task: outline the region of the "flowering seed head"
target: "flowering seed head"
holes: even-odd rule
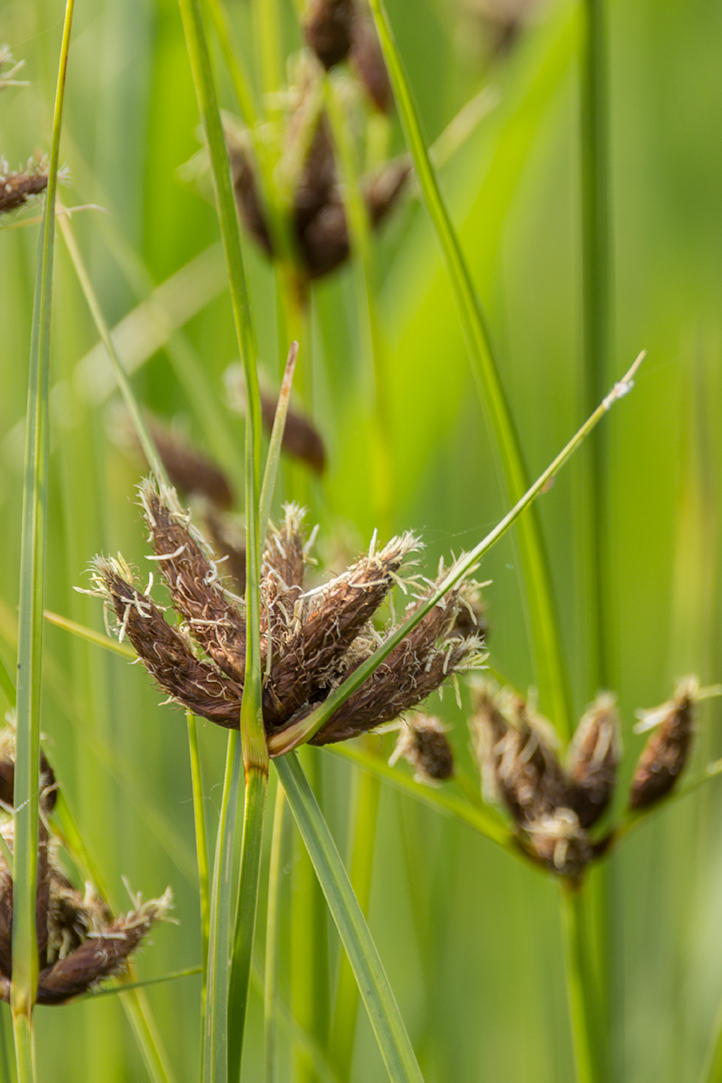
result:
[[[482,769],[482,775],[491,794],[500,797],[517,824],[523,828],[556,813],[557,809],[570,807],[569,782],[559,762],[553,746],[553,738],[548,723],[533,711],[522,698],[508,689],[499,690],[492,682],[480,682],[475,691],[476,709],[472,722],[472,730]]]
[[[638,761],[633,775],[629,798],[630,809],[641,810],[655,804],[670,793],[686,764],[694,732],[697,704],[699,696],[699,680],[694,676],[689,676],[679,683],[671,700],[657,708],[639,713],[641,720],[638,729],[657,728],[648,740]]]
[[[11,171],[6,161],[0,157],[0,214],[15,210],[27,203],[30,198],[41,193],[47,188],[48,174],[44,163],[35,163],[30,159],[25,169],[18,172]]]
[[[571,809],[562,807],[550,814],[527,824],[525,830],[529,837],[533,856],[555,874],[574,879],[578,879],[595,855],[594,846],[581,825],[577,816]]]
[[[352,44],[352,32],[355,19],[355,5],[353,0],[311,0],[303,25],[303,32],[306,42],[316,55],[326,71],[346,59]]]
[[[134,911],[114,919],[105,902],[87,885],[83,895],[72,886],[57,862],[58,841],[49,835],[45,820],[41,816],[38,843],[36,909],[35,914],[39,972],[37,1002],[45,1004],[59,1004],[88,991],[104,979],[120,972],[129,956],[153,924],[164,918],[173,903],[170,887],[161,898],[144,904],[140,899],[134,901]],[[0,854],[0,998],[9,1002],[12,973],[13,884],[5,858]],[[14,732],[0,734],[0,743],[14,771]],[[14,823],[9,819],[0,829],[10,850],[14,848]],[[52,776],[52,770],[45,760],[47,770]]]
[[[196,657],[188,637],[167,623],[160,610],[151,599],[136,588],[130,570],[120,561],[99,557],[93,563],[94,592],[102,597],[116,619],[120,637],[127,636],[146,668],[170,698],[184,707],[226,728],[238,728],[243,687],[209,663]]]
[[[415,780],[433,784],[452,778],[454,771],[454,757],[442,723],[439,718],[419,713],[403,720],[400,734],[389,762],[391,766],[401,757],[405,758],[415,770]]]
[[[266,733],[277,734],[306,717],[384,641],[372,622],[395,584],[407,589],[400,573],[420,544],[410,532],[394,539],[378,552],[374,544],[352,567],[319,587],[306,591],[304,582],[308,545],[302,533],[302,511],[289,505],[282,526],[269,529],[261,570],[261,657],[264,674],[262,700]],[[166,581],[174,607],[186,624],[179,629],[171,626],[150,597],[135,586],[133,574],[121,560],[95,559],[92,591],[105,598],[122,636],[128,636],[147,669],[172,700],[221,726],[238,728],[244,676],[245,618],[241,600],[223,591],[210,551],[171,492],[143,484],[141,498],[157,564]],[[462,638],[453,632],[462,602],[459,587],[438,602],[351,697],[330,718],[312,739],[317,745],[347,739],[393,719],[417,705],[453,674],[480,664],[482,641],[476,636]],[[424,595],[410,603],[411,611],[437,590],[432,582]],[[198,657],[189,635],[210,659]]]
[[[598,821],[608,806],[614,791],[620,755],[619,724],[613,695],[606,693],[599,696],[582,718],[576,731],[570,751],[569,772],[573,786],[571,803],[583,828],[588,829]]]
[[[322,112],[315,121],[308,147],[293,182],[293,194],[289,226],[292,243],[298,263],[296,268],[302,288],[311,280],[324,276],[346,261],[350,253],[349,235],[343,196],[339,181],[330,126],[326,115]],[[243,223],[270,257],[277,255],[268,219],[260,197],[256,171],[247,142],[231,133],[228,137],[236,200]],[[362,182],[362,191],[372,227],[378,227],[394,207],[406,184],[411,168],[409,160],[404,158],[386,164],[376,173]],[[307,122],[307,95],[302,95],[298,108],[289,125],[286,139],[288,157]]]
[[[245,622],[237,607],[230,603],[221,585],[216,564],[205,541],[191,523],[190,516],[181,509],[173,492],[164,491],[161,495],[152,484],[145,482],[140,487],[141,501],[158,568],[166,582],[174,606],[187,623],[188,630],[224,673],[242,685],[245,672]]]
[[[383,55],[373,23],[368,17],[357,17],[353,26],[353,38],[350,59],[373,105],[380,113],[387,114],[391,112],[393,101],[392,88]]]

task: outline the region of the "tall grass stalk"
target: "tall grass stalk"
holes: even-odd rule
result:
[[[424,201],[443,252],[455,300],[458,308],[475,377],[494,430],[499,457],[510,500],[518,500],[529,486],[519,440],[498,369],[487,323],[458,237],[443,199],[424,139],[408,80],[381,0],[369,0],[396,95],[399,111]],[[542,707],[547,710],[564,738],[570,737],[568,686],[555,613],[551,583],[538,522],[534,512],[521,521],[518,532],[532,628],[536,675]]]
[[[581,66],[581,150],[583,337],[583,408],[585,413],[602,392],[608,378],[612,340],[612,241],[609,145],[609,97],[607,56],[608,44],[607,29],[608,3],[604,0],[585,0]],[[618,683],[611,667],[612,649],[610,556],[609,549],[610,531],[608,494],[609,436],[605,429],[596,433],[588,446],[589,482],[585,503],[587,510],[588,592],[591,677],[590,694],[602,687],[613,687]],[[606,863],[589,888],[594,893],[597,954],[601,978],[600,1022],[599,1077],[605,1079],[610,1068],[611,1006],[615,939],[611,927],[614,905],[612,894],[613,865]]]
[[[583,895],[577,888],[562,885],[560,889],[569,1006],[577,1083],[597,1083],[601,1080],[599,1047],[595,1037],[595,998],[594,983],[589,958],[589,939],[586,927]]]
[[[67,0],[56,90],[48,181],[37,263],[30,352],[24,471],[17,666],[17,727],[14,793],[14,860],[11,1005],[14,1030],[18,1083],[28,1083],[36,1077],[33,1025],[33,1009],[38,979],[38,956],[35,915],[36,905],[39,813],[40,699],[41,695],[48,491],[49,429],[49,372],[57,180],[67,64],[74,7],[73,0]]]
[[[187,719],[194,812],[200,907],[202,963],[202,1005],[205,1006],[210,920],[210,882],[201,760],[198,736],[198,724],[196,716],[191,712],[186,712]]]
[[[199,109],[210,155],[218,215],[227,264],[234,321],[244,373],[247,411],[245,445],[246,581],[247,639],[245,680],[240,719],[240,737],[246,788],[239,888],[236,906],[235,876],[216,877],[215,904],[218,908],[217,928],[221,934],[211,941],[209,966],[214,969],[216,980],[213,987],[208,982],[207,1003],[215,998],[227,976],[230,1015],[227,1019],[222,1003],[213,1009],[214,1026],[204,1035],[209,1048],[204,1064],[213,1070],[207,1082],[239,1077],[259,882],[262,833],[268,773],[268,759],[261,707],[260,605],[259,590],[260,556],[259,519],[260,431],[260,399],[258,385],[255,336],[248,300],[239,228],[231,182],[228,157],[200,3],[196,0],[180,0],[180,8]],[[230,860],[233,848],[233,833],[219,835],[215,868]],[[230,923],[234,907],[236,916],[230,975],[226,969],[228,957],[222,954],[231,928],[220,930],[220,923]],[[237,751],[231,734],[228,769],[234,779]]]
[[[276,1045],[277,986],[278,968],[279,926],[279,897],[285,814],[285,794],[282,786],[277,786],[275,799],[269,871],[263,994],[264,998],[264,1023],[265,1083],[275,1083],[277,1058]]]

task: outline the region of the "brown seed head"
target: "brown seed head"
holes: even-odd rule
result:
[[[385,114],[390,113],[393,103],[393,94],[388,72],[378,38],[372,22],[368,17],[357,17],[353,26],[353,40],[350,57],[352,63],[372,103],[379,112]]]
[[[182,510],[173,491],[158,492],[153,484],[146,481],[140,487],[141,502],[149,532],[149,539],[156,555],[157,566],[167,584],[174,607],[187,623],[188,629],[196,640],[225,674],[242,685],[245,673],[245,653],[246,647],[245,620],[239,611],[240,599],[230,602],[221,584],[217,566],[207,543],[191,523],[190,515]]]
[[[237,137],[229,138],[227,132],[227,140],[236,202],[242,221],[248,230],[268,256],[273,256],[273,243],[265,209],[262,202],[258,186],[256,168],[247,142]]]
[[[404,720],[398,740],[389,762],[391,766],[401,757],[405,758],[415,770],[415,777],[417,781],[433,784],[452,778],[454,771],[454,756],[443,725],[439,718],[419,713]]]
[[[347,739],[389,721],[417,706],[454,674],[478,667],[483,661],[483,643],[476,635],[465,639],[453,635],[453,629],[460,605],[458,588],[447,594],[388,656],[365,682],[331,717],[311,741],[315,744],[323,744]],[[359,650],[359,657],[347,672],[351,671],[375,650],[377,643],[370,637]],[[406,618],[425,600],[423,596],[407,608]],[[436,590],[436,584],[430,584],[429,592]]]
[[[644,748],[634,771],[629,798],[630,809],[639,810],[649,807],[668,795],[674,786],[686,763],[693,738],[699,692],[699,682],[697,677],[689,676],[678,684],[672,699],[659,707],[639,713],[642,719],[638,729],[656,728]]]
[[[43,192],[47,186],[48,175],[44,165],[30,161],[23,171],[15,172],[10,170],[4,158],[0,158],[0,214],[16,210],[27,202],[30,198]]]
[[[138,898],[133,913],[113,919],[106,903],[87,884],[84,895],[74,889],[57,862],[58,841],[50,835],[42,816],[39,827],[37,873],[36,928],[39,975],[37,1001],[44,1004],[59,1004],[90,990],[99,982],[123,969],[126,960],[152,925],[165,916],[172,903],[170,887],[162,898],[143,904]],[[0,854],[0,998],[9,1002],[12,976],[13,884],[4,856]],[[0,735],[4,754],[14,770],[14,730]],[[0,829],[10,850],[14,849],[14,823],[9,819]]]
[[[355,5],[353,0],[311,0],[303,24],[303,32],[306,42],[316,55],[326,71],[346,59],[352,44],[352,32],[355,19]]]
[[[613,696],[607,693],[601,694],[582,718],[576,731],[570,751],[569,772],[573,785],[571,793],[571,804],[583,828],[589,829],[601,818],[613,795],[620,755],[619,724]]]
[[[135,587],[131,570],[122,561],[99,557],[93,563],[94,592],[103,598],[116,619],[120,640],[127,635],[144,665],[158,684],[174,702],[226,728],[238,728],[243,686],[234,681],[209,662],[196,658],[189,637],[168,624],[161,611],[150,598]]]
[[[300,509],[289,506],[282,526],[269,529],[260,582],[264,721],[268,734],[276,734],[304,718],[320,703],[384,641],[371,622],[400,577],[401,569],[420,544],[411,533],[394,539],[378,552],[374,546],[345,572],[317,588],[305,590],[304,578],[308,544],[303,536]],[[238,727],[244,674],[245,615],[240,600],[222,590],[212,556],[171,493],[143,484],[141,497],[157,562],[186,628],[172,628],[153,601],[135,586],[132,573],[121,560],[95,559],[93,583],[116,619],[121,637],[127,635],[149,672],[174,701],[224,727]],[[435,605],[347,702],[337,710],[312,740],[320,745],[358,735],[415,707],[451,675],[479,664],[482,643],[478,637],[459,638],[453,631],[461,603],[458,587]],[[197,657],[186,629],[211,659]]]
[[[472,722],[472,729],[482,769],[482,775],[491,794],[499,796],[518,825],[526,829],[528,825],[554,815],[559,808],[570,808],[569,781],[559,763],[553,744],[553,733],[548,723],[531,709],[524,699],[509,689],[499,689],[490,682],[482,682],[475,691],[476,709]]]
[[[578,818],[572,810],[567,808],[560,808],[554,812],[526,825],[525,830],[529,837],[533,856],[555,874],[574,879],[578,879],[595,855],[594,846],[579,822]]]

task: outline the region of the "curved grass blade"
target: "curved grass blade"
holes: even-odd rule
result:
[[[615,402],[627,394],[633,387],[635,374],[646,355],[642,351],[627,372],[562,450],[490,533],[468,553],[455,562],[441,584],[387,640],[346,678],[322,704],[302,720],[271,736],[267,742],[271,756],[282,755],[313,737],[335,711],[367,678],[439,601],[476,566],[481,557],[503,536],[568,460]]]
[[[352,763],[359,768],[388,783],[398,790],[411,796],[439,812],[456,818],[467,824],[491,841],[506,849],[512,849],[512,839],[509,831],[500,815],[485,806],[474,806],[448,793],[442,788],[435,788],[416,782],[413,778],[390,766],[386,760],[368,753],[350,743],[326,746],[327,751]]]
[[[55,101],[46,201],[38,254],[31,338],[24,473],[17,686],[17,734],[15,776],[15,811],[12,960],[13,970],[11,1000],[19,1083],[36,1078],[32,1016],[37,984],[38,964],[35,911],[37,881],[40,715],[48,489],[50,341],[55,228],[55,205],[67,63],[74,6],[73,0],[67,0],[66,4]]]
[[[301,835],[309,853],[356,978],[391,1081],[395,1083],[422,1083],[421,1072],[376,948],[331,835],[295,754],[291,754],[276,761],[276,768]]]
[[[475,377],[495,431],[499,456],[510,500],[517,501],[529,486],[520,443],[498,370],[486,321],[457,235],[442,197],[425,142],[407,78],[381,0],[369,0],[394,88],[399,110],[422,194],[443,252],[462,323]],[[518,535],[524,570],[533,633],[536,673],[542,701],[564,737],[570,737],[570,728],[567,683],[555,613],[549,573],[537,518],[533,513],[519,524]]]
[[[46,609],[43,615],[48,622],[67,631],[76,636],[120,656],[132,661],[137,657],[133,649],[105,635],[74,621]]]

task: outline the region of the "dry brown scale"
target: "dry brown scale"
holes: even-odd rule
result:
[[[60,867],[56,855],[58,844],[48,829],[47,818],[55,803],[57,787],[54,774],[45,756],[41,752],[40,769],[40,817],[37,871],[36,926],[39,971],[37,997],[38,1004],[57,1005],[90,991],[107,978],[122,973],[130,956],[153,925],[166,916],[173,902],[170,887],[161,898],[144,903],[138,898],[131,913],[114,918],[105,902],[88,883],[82,893],[72,885]],[[13,883],[6,860],[0,855],[0,999],[10,1002],[12,969]],[[15,763],[15,731],[9,726],[0,735],[0,801],[11,810]],[[9,818],[0,830],[9,849],[13,849],[14,831],[13,820]]]
[[[592,831],[600,822],[614,795],[621,752],[618,719],[613,695],[601,693],[579,723],[564,766],[559,760],[553,728],[518,694],[487,681],[478,684],[475,691],[476,709],[470,724],[488,799],[505,805],[513,821],[516,841],[527,855],[559,875],[577,881],[589,864],[606,853],[615,838],[612,830],[596,837]],[[686,762],[691,743],[699,691],[698,680],[691,676],[680,683],[672,700],[651,712],[642,712],[646,724],[660,727],[649,739],[634,770],[628,805],[635,813],[651,806],[670,793]]]
[[[224,589],[213,554],[171,492],[160,493],[147,481],[141,488],[141,498],[157,567],[168,587],[174,609],[183,623],[173,628],[149,596],[135,586],[132,573],[122,561],[99,558],[94,563],[95,590],[105,598],[122,636],[127,636],[152,676],[174,702],[226,728],[238,728],[243,690],[246,628],[244,602]],[[268,734],[276,734],[307,716],[394,631],[393,621],[380,633],[372,623],[420,543],[412,534],[401,535],[377,552],[373,547],[346,571],[318,587],[307,590],[306,577],[309,560],[300,509],[289,506],[282,526],[270,529],[263,556],[260,585],[264,723]],[[412,709],[456,673],[480,664],[482,641],[477,635],[461,637],[453,631],[463,600],[463,589],[454,589],[426,615],[354,694],[339,707],[313,738],[315,745],[336,742],[361,734]],[[407,615],[435,589],[433,582],[408,604]]]

